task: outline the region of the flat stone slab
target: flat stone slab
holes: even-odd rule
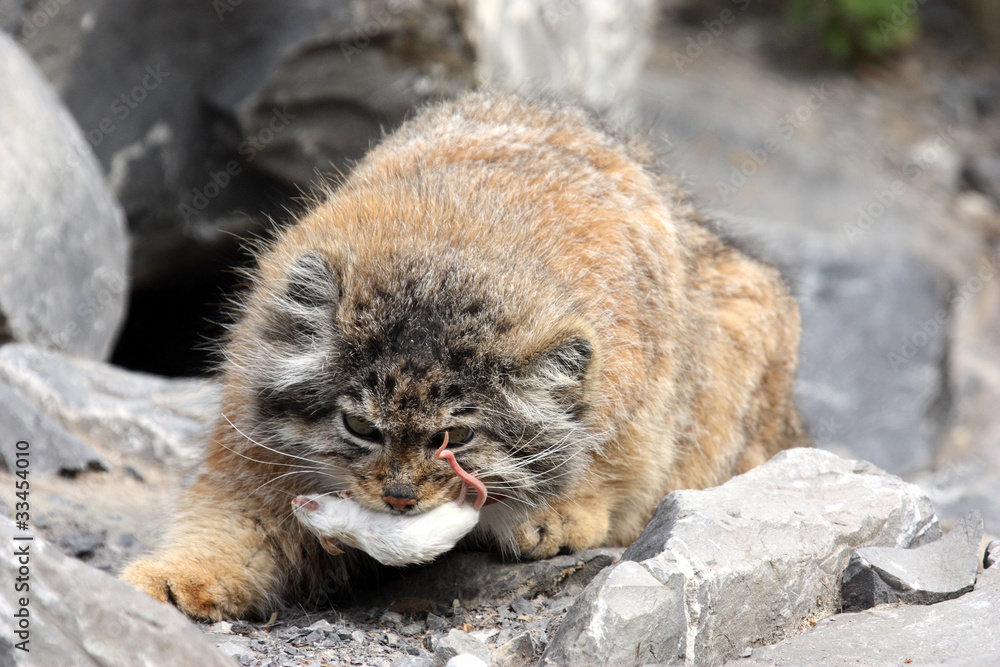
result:
[[[0,347],[0,382],[5,382],[35,408],[53,419],[86,443],[124,453],[135,454],[182,467],[190,465],[200,457],[211,425],[219,416],[220,391],[217,383],[200,379],[171,379],[125,370],[103,363],[41,350],[27,344],[9,344]]]
[[[864,547],[855,551],[844,573],[842,588],[844,611],[859,611],[885,603],[931,604],[958,597],[972,590],[976,581],[980,543],[983,532],[982,518],[976,513],[970,513],[940,540],[912,549],[877,547]]]
[[[768,647],[754,648],[750,660],[739,660],[726,664],[741,667],[760,665],[782,666],[821,665],[827,667],[863,667],[869,665],[905,665],[908,660],[917,665],[936,664],[979,666],[1000,665],[1000,570],[992,569],[983,572],[973,591],[959,598],[932,605],[886,605],[854,614],[839,614],[822,621],[815,627],[798,636]]]

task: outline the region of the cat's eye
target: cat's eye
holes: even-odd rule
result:
[[[448,441],[449,447],[457,447],[468,443],[474,437],[474,432],[471,428],[459,426],[448,430]],[[442,444],[444,440],[444,430],[434,435],[431,440],[432,447],[439,448]]]
[[[361,438],[368,440],[379,440],[382,434],[367,420],[358,416],[344,413],[344,424],[348,431]]]

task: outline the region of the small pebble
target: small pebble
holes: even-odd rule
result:
[[[380,621],[387,623],[396,624],[401,623],[403,619],[402,614],[394,611],[388,611],[381,615]]]
[[[411,636],[419,634],[424,632],[426,625],[422,622],[413,622],[415,623],[408,624],[404,626],[400,629],[401,634],[407,636]]]
[[[232,626],[230,622],[224,621],[220,621],[209,626],[208,631],[212,633],[223,634],[232,634]]]
[[[444,628],[446,624],[446,622],[444,618],[431,612],[427,614],[426,622],[427,628],[431,630],[438,630]]]
[[[510,607],[516,614],[523,615],[531,615],[534,611],[533,603],[522,597],[518,597],[510,603]]]

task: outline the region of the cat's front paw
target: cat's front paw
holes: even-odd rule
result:
[[[542,559],[557,555],[563,548],[563,530],[564,518],[551,509],[546,509],[533,514],[515,530],[515,535],[520,554],[523,558],[532,559]]]
[[[228,618],[243,617],[252,611],[253,601],[246,584],[237,573],[228,573],[194,560],[166,560],[144,559],[133,563],[124,570],[120,578],[159,601],[172,604],[190,617],[215,622]]]
[[[536,512],[517,528],[515,535],[520,553],[524,558],[537,559],[547,558],[562,553],[570,553],[598,546],[606,542],[609,525],[609,516],[606,506],[597,499],[578,499],[574,501],[559,502]]]

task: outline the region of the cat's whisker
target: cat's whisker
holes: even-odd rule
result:
[[[217,443],[225,449],[238,456],[252,462],[273,466],[290,467],[298,468],[304,470],[309,470],[314,469],[313,467],[297,464],[291,464],[267,461],[256,459],[245,454],[220,441]],[[316,462],[312,465],[323,465],[320,463]]]
[[[237,427],[228,417],[224,412],[220,414],[232,428],[249,442],[270,452],[291,458],[302,460],[314,465],[323,465],[323,462],[292,454],[267,446],[253,439]]]

